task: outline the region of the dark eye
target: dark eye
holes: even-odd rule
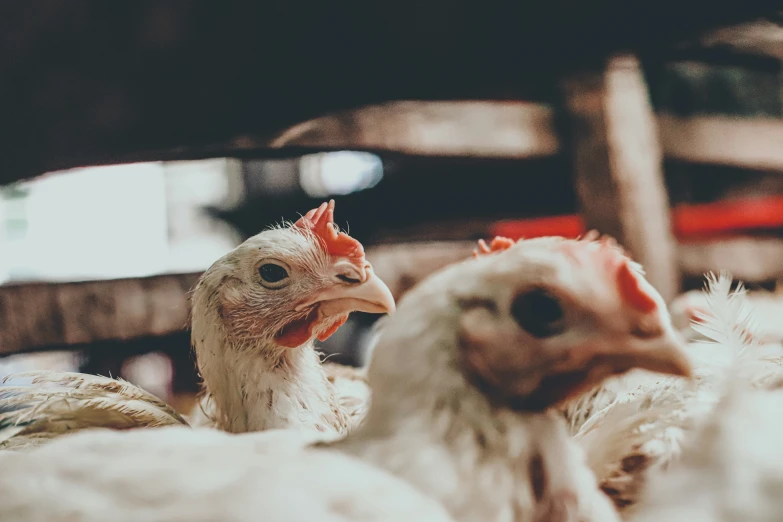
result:
[[[276,283],[286,279],[289,275],[286,269],[276,264],[267,263],[260,266],[259,269],[259,274],[263,281],[269,283]]]
[[[360,279],[341,274],[338,274],[336,277],[342,281],[348,283],[352,284],[356,284],[361,283]]]
[[[512,304],[511,313],[514,318],[522,328],[535,337],[540,338],[546,337],[560,333],[565,329],[564,312],[558,299],[543,289],[535,289],[528,292],[518,295]]]

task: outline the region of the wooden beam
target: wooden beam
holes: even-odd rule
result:
[[[545,105],[525,102],[399,102],[367,107],[326,116],[297,125],[274,138],[268,145],[274,148],[359,149],[427,156],[471,156],[520,159],[549,156],[561,152],[562,145],[555,131],[552,109]],[[717,116],[681,117],[661,112],[657,117],[657,125],[664,156],[668,159],[762,170],[783,170],[783,118],[746,118]],[[248,147],[256,146],[248,139]]]
[[[618,56],[609,61],[604,71],[585,73],[568,78],[564,83],[565,104],[570,117],[577,192],[588,230],[592,228],[615,237],[646,269],[648,279],[668,302],[677,294],[680,279],[675,262],[674,238],[672,233],[668,200],[664,183],[660,145],[646,86],[637,60],[629,56]]]
[[[188,291],[195,283],[200,274],[192,273],[133,279],[75,283],[35,283],[0,286],[0,356],[53,347],[82,346],[90,342],[150,338],[186,331],[188,316]],[[688,277],[700,277],[707,271],[728,270],[737,278],[752,282],[783,279],[783,240],[741,238],[683,244],[677,249],[677,263]],[[396,299],[433,272],[447,265],[470,257],[476,243],[471,241],[394,244],[369,248],[367,254],[376,272],[388,285]]]
[[[715,271],[726,270],[738,279],[751,282],[760,282],[776,280],[783,280],[783,240],[772,238],[760,238],[746,237],[719,240],[691,242],[680,245],[678,252],[678,263],[684,274],[691,276],[699,276],[708,271]]]
[[[37,283],[0,286],[0,354],[9,354],[45,346],[73,345],[102,340],[121,340],[149,336],[158,336],[183,330],[188,324],[188,309],[187,293],[195,283],[199,274],[181,274],[132,279],[57,284]]]
[[[553,155],[558,151],[559,142],[554,128],[551,109],[541,104],[513,102],[409,102],[389,103],[323,117],[294,126],[271,141],[270,146],[274,148],[299,147],[320,148],[326,145],[331,149],[352,148],[397,152],[415,155],[450,156],[472,156],[514,158],[527,158]]]
[[[525,102],[415,102],[407,101],[367,107],[326,116],[297,125],[275,137],[267,145],[273,148],[350,149],[396,152],[425,156],[470,156],[518,159],[550,156],[561,152],[562,145],[555,131],[552,109],[545,105]],[[663,153],[666,158],[695,163],[722,165],[759,170],[783,170],[783,118],[751,118],[716,116],[681,117],[661,112],[657,117],[657,125]],[[249,150],[259,145],[248,138],[246,145]]]
[[[184,157],[208,157],[223,154],[242,156],[260,150],[275,151],[285,155],[317,150],[365,150],[382,153],[400,153],[422,156],[467,156],[521,160],[558,154],[563,147],[556,133],[552,108],[544,104],[525,102],[459,101],[440,102],[401,101],[363,107],[353,110],[338,112],[302,122],[270,136],[241,135],[228,142],[206,145],[197,150],[183,148],[173,152],[160,151],[160,159]],[[750,118],[707,116],[683,118],[661,112],[657,117],[663,155],[667,158],[690,162],[723,165],[762,170],[783,170],[783,118]],[[127,157],[115,161],[133,161],[145,158]]]
[[[772,57],[783,60],[783,26],[778,22],[767,20],[759,20],[717,29],[706,34],[696,42],[701,47],[708,48],[728,48],[736,52]]]
[[[783,170],[783,119],[761,118],[736,118],[715,116],[682,118],[662,113],[658,118],[662,145],[667,158],[697,163],[723,165],[760,170]]]

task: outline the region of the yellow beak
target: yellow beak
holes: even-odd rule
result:
[[[354,284],[337,284],[319,293],[311,299],[297,306],[297,311],[319,303],[319,312],[322,317],[338,316],[347,314],[356,311],[371,313],[392,313],[395,309],[395,303],[391,292],[384,282],[373,273],[372,268],[368,266],[366,270],[367,276],[363,282]]]

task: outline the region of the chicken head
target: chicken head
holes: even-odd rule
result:
[[[345,322],[352,311],[379,313],[392,312],[396,306],[389,288],[373,273],[371,264],[366,260],[361,242],[337,230],[334,220],[334,200],[308,212],[295,223],[267,230],[251,238],[215,263],[205,274],[195,291],[194,308],[199,308],[199,297],[217,310],[229,341],[269,341],[278,346],[288,348],[300,346],[314,338],[325,340]]]
[[[690,375],[690,366],[661,296],[645,279],[640,266],[629,259],[613,240],[592,234],[580,240],[545,238],[515,242],[496,238],[489,247],[482,241],[476,262],[494,264],[493,270],[484,270],[480,281],[460,300],[462,311],[459,326],[462,365],[469,378],[490,396],[523,411],[539,411],[557,405],[582,392],[589,390],[609,376],[637,368],[683,376]]]
[[[442,268],[404,295],[395,313],[382,324],[368,370],[373,399],[363,426],[336,446],[406,479],[448,508],[453,517],[464,522],[513,520],[538,522],[560,520],[603,522],[619,520],[613,506],[600,490],[580,448],[571,440],[562,417],[553,407],[610,376],[638,367],[678,375],[689,375],[691,368],[659,294],[645,281],[640,269],[611,242],[590,237],[577,241],[550,237],[519,241],[498,240],[480,244],[476,257]]]

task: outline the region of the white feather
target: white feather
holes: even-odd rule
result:
[[[762,346],[753,336],[756,326],[747,307],[745,290],[740,284],[735,292],[730,291],[731,277],[724,272],[720,276],[708,275],[706,292],[707,312],[700,317],[702,323],[693,325],[709,340],[691,343],[687,350],[695,369],[692,382],[679,378],[664,378],[641,374],[625,382],[628,388],[617,387],[608,405],[594,412],[576,431],[575,436],[585,450],[589,464],[603,486],[621,507],[634,503],[644,486],[647,474],[661,472],[681,457],[683,445],[714,408],[729,387],[741,382],[756,387],[768,387],[781,377],[780,358],[768,355],[777,347]],[[644,462],[638,468],[630,469],[633,461]]]
[[[662,520],[673,522],[777,522],[783,512],[783,435],[783,381],[779,356],[769,357],[760,344],[756,322],[749,317],[745,294],[740,290],[728,296],[728,276],[723,276],[718,281],[712,280],[709,297],[711,317],[704,317],[705,324],[699,330],[714,340],[728,346],[737,355],[732,363],[716,374],[715,395],[721,400],[701,418],[697,428],[688,436],[681,460],[667,470],[652,473],[633,522],[650,522]]]

